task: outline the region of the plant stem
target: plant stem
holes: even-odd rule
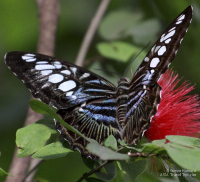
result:
[[[87,31],[85,35],[79,51],[76,60],[75,64],[79,66],[83,66],[83,63],[87,53],[90,45],[94,36],[95,33],[102,18],[107,8],[109,3],[110,3],[110,0],[102,0],[100,5],[99,6],[97,11],[91,22],[90,26],[89,26]]]
[[[54,51],[56,30],[59,12],[59,0],[35,0],[38,4],[39,14],[38,19],[39,17],[39,34],[38,47],[37,52],[49,55],[53,55]],[[15,150],[11,164],[9,171],[9,173],[13,175],[15,177],[7,176],[7,177],[5,182],[20,182],[25,178],[27,171],[31,165],[29,165],[34,163],[34,166],[37,165],[37,161],[33,159],[33,161],[30,156],[19,158],[17,156],[18,147],[16,147]],[[24,126],[26,126],[42,118],[44,116],[40,115],[42,114],[36,113],[29,107],[26,119],[25,118]],[[32,181],[31,178],[32,180],[34,174],[32,172],[32,176],[28,179],[26,180]]]
[[[107,164],[111,162],[114,162],[112,161],[105,161],[105,162],[101,164],[101,165],[96,168],[91,170],[90,172],[86,173],[82,174],[84,175],[76,182],[80,182],[88,177],[98,171],[102,169],[100,168],[102,168]]]

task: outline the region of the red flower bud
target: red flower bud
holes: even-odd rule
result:
[[[175,73],[171,70],[169,70],[164,74],[163,74],[161,78],[158,82],[162,88],[162,96],[161,101],[156,114],[153,118],[149,128],[145,134],[146,138],[152,141],[153,140],[164,139],[166,135],[177,135],[190,136],[197,137],[200,132],[200,103],[199,96],[195,94],[196,95],[188,95],[188,93],[194,90],[194,86],[190,86],[192,85],[186,81],[178,87],[177,86],[181,79],[177,79],[179,75]]]

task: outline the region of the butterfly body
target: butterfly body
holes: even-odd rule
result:
[[[125,77],[120,78],[117,87],[107,80],[99,76],[94,73],[83,68],[56,58],[51,57],[39,54],[23,52],[10,52],[5,57],[6,63],[13,73],[23,81],[27,88],[32,92],[33,96],[58,109],[58,113],[63,120],[75,128],[84,135],[95,140],[102,145],[107,137],[112,134],[118,141],[125,140],[128,145],[137,144],[145,132],[149,127],[152,118],[155,114],[161,99],[161,88],[157,82],[173,60],[186,33],[192,18],[192,7],[189,6],[173,21],[153,46],[144,59],[130,81]],[[85,149],[87,142],[82,138],[64,127],[55,121],[57,129],[70,144],[73,149],[78,149],[84,156],[96,158]]]

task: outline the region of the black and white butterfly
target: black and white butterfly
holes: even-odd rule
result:
[[[140,140],[144,133],[149,127],[152,118],[155,114],[161,98],[161,88],[158,84],[158,80],[167,69],[169,65],[173,60],[191,22],[192,16],[192,7],[190,6],[175,19],[153,46],[144,59],[130,82],[128,78],[122,77],[118,82],[117,87],[105,79],[88,70],[67,62],[51,57],[35,53],[19,52],[11,52],[5,55],[5,61],[8,66],[17,77],[23,81],[26,86],[32,92],[33,96],[58,109],[58,114],[69,124],[86,136],[94,139],[102,145],[107,137],[112,134],[117,140],[125,140],[128,145],[135,144]],[[73,149],[79,149],[84,156],[92,156],[85,148],[87,142],[82,138],[75,134],[56,122],[56,126],[59,131],[70,144]]]

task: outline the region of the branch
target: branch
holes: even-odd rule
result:
[[[146,158],[150,157],[159,156],[159,154],[157,153],[152,153],[158,149],[155,149],[153,150],[148,153],[147,154],[138,152],[134,153],[129,152],[127,153],[130,157],[139,158],[139,157]],[[114,161],[110,160],[110,161],[106,161],[96,168],[91,170],[90,172],[86,173],[85,172],[82,176],[77,182],[80,182],[88,177],[93,174],[100,170],[107,164]],[[119,149],[118,148],[117,152],[123,149],[123,147]]]
[[[83,62],[85,58],[95,33],[102,18],[107,8],[110,1],[111,0],[102,0],[101,4],[100,4],[96,13],[92,20],[90,25],[85,35],[79,51],[76,60],[75,64],[79,66],[83,66]]]
[[[88,177],[96,172],[100,171],[105,165],[111,162],[114,162],[112,161],[105,161],[105,162],[101,164],[101,165],[96,168],[91,170],[90,172],[86,173],[82,174],[84,175],[76,182],[80,182]]]
[[[39,33],[38,48],[38,52],[52,56],[54,52],[55,42],[55,37],[58,18],[59,12],[59,0],[35,0],[38,4],[39,12]],[[20,182],[25,178],[27,171],[29,168],[30,163],[37,165],[38,161],[36,163],[34,159],[32,163],[31,160],[30,156],[21,158],[17,158],[16,156],[18,148],[16,146],[13,158],[9,171],[14,177],[9,176],[7,177],[5,182]],[[28,111],[24,126],[28,125],[42,118],[41,114],[36,113],[29,108]]]

